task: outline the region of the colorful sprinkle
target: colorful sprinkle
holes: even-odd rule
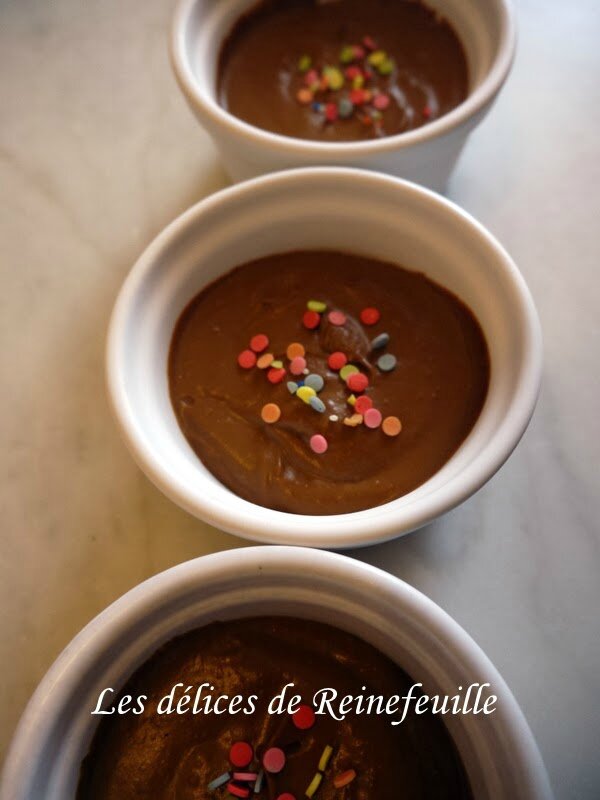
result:
[[[297,356],[292,359],[289,367],[290,371],[293,375],[301,375],[306,367],[306,359],[302,356]]]
[[[267,750],[264,755],[262,761],[264,769],[268,772],[274,774],[281,772],[285,764],[286,760],[285,753],[280,748],[272,747]]]
[[[264,334],[257,334],[251,338],[250,343],[250,349],[256,353],[260,353],[264,351],[269,345],[269,338]]]
[[[290,361],[297,357],[305,357],[305,350],[304,346],[300,343],[296,342],[291,342],[293,343],[289,344],[286,350],[286,356]]]
[[[328,122],[334,122],[338,119],[339,113],[337,104],[332,102],[326,104],[325,109],[325,117]]]
[[[328,365],[331,370],[335,371],[339,371],[346,365],[348,360],[346,355],[343,352],[337,351],[330,354],[328,358]]]
[[[364,414],[368,410],[373,407],[373,402],[371,398],[366,395],[362,395],[357,398],[354,407],[356,412],[360,414]]]
[[[376,95],[373,100],[373,105],[378,111],[382,111],[386,110],[389,106],[391,102],[390,96],[385,93],[381,92]]]
[[[338,111],[339,117],[343,119],[347,119],[351,117],[354,111],[354,105],[349,98],[341,98],[338,103]]]
[[[306,87],[300,88],[296,94],[296,98],[298,102],[302,105],[309,105],[313,100],[314,95],[310,88]]]
[[[397,360],[395,356],[391,354],[384,354],[378,358],[377,362],[377,366],[381,372],[390,372],[394,370],[397,364]]]
[[[373,37],[369,36],[365,36],[362,41],[365,48],[369,51],[373,51],[377,49],[377,45]]]
[[[335,326],[343,326],[346,322],[346,315],[342,312],[338,310],[333,310],[328,315],[328,319],[331,324]]]
[[[315,793],[319,787],[321,783],[323,777],[321,773],[317,772],[310,783],[305,792],[306,797],[312,798]]]
[[[374,408],[370,408],[365,412],[364,417],[364,422],[365,426],[371,429],[376,429],[381,425],[382,421],[382,414],[378,409]]]
[[[426,119],[429,119],[432,115],[432,109],[428,106],[427,105],[423,108],[422,112],[422,116]]]
[[[369,384],[369,380],[367,376],[363,373],[358,372],[350,375],[347,380],[347,385],[352,392],[362,393],[367,388]]]
[[[317,454],[323,454],[327,451],[328,447],[328,443],[324,436],[320,434],[314,434],[310,439],[310,446],[313,451]]]
[[[340,90],[344,85],[344,76],[340,69],[336,67],[328,67],[323,68],[323,76],[327,81],[327,85],[331,90],[336,91]]]
[[[272,360],[271,366],[274,368],[279,369],[283,368],[283,362],[280,360],[274,360],[273,362]]]
[[[275,799],[278,800],[296,800],[296,797],[292,794],[288,792],[286,792],[281,794]]]
[[[351,769],[340,774],[333,779],[333,783],[335,788],[341,788],[349,784],[356,778],[356,774],[355,770]]]
[[[383,420],[382,425],[382,429],[385,434],[390,437],[394,437],[400,434],[402,430],[402,424],[399,418],[395,416],[388,416]]]
[[[281,415],[281,409],[277,404],[273,403],[268,403],[263,406],[261,412],[261,416],[264,422],[268,424],[272,424],[276,422],[280,419]]]
[[[307,730],[313,727],[316,718],[314,710],[310,705],[301,705],[292,716],[293,725],[300,730]]]
[[[320,314],[317,311],[307,310],[303,316],[303,323],[306,328],[310,330],[314,330],[319,326],[321,318]]]
[[[353,414],[353,415],[344,419],[344,424],[351,427],[356,427],[362,424],[364,420],[363,415],[359,414]]]
[[[352,45],[345,45],[342,49],[339,55],[339,61],[343,64],[348,64],[355,60],[355,51]]]
[[[275,384],[282,382],[285,377],[286,373],[285,369],[281,368],[270,368],[267,373],[267,377],[270,383]]]
[[[318,771],[324,772],[326,769],[330,759],[333,752],[333,748],[328,744],[324,749],[321,755],[318,765]]]
[[[347,381],[348,377],[352,374],[358,373],[359,371],[355,365],[351,364],[347,364],[341,369],[339,373],[342,380]]]
[[[300,57],[298,64],[298,68],[300,72],[305,73],[311,68],[312,64],[312,60],[309,54],[305,54]]]
[[[249,743],[242,741],[237,741],[230,747],[229,758],[232,764],[237,767],[242,768],[246,767],[251,761],[253,757],[253,748]]]
[[[315,396],[310,399],[309,403],[314,410],[320,413],[324,413],[326,409],[325,405],[321,399]]]
[[[321,301],[312,299],[308,301],[307,306],[308,310],[314,311],[320,314],[324,313],[327,308],[327,304]]]
[[[255,782],[258,776],[257,772],[235,772],[233,775],[233,779],[237,781],[248,782]]]
[[[287,388],[291,395],[292,394],[296,394],[297,391],[299,387],[298,383],[292,381],[288,381],[287,384]]]
[[[369,326],[375,325],[379,320],[381,315],[377,308],[368,307],[363,309],[360,313],[360,319],[363,324]]]
[[[258,774],[256,781],[254,785],[254,793],[258,793],[261,791],[264,778],[264,770],[261,769]]]
[[[238,356],[238,362],[239,366],[245,369],[249,369],[255,366],[257,359],[256,354],[251,350],[243,350]]]
[[[210,792],[214,791],[219,788],[230,780],[231,776],[229,772],[225,772],[216,778],[211,781],[207,786],[208,791]]]
[[[312,398],[316,396],[315,390],[308,386],[304,385],[299,387],[296,393],[297,397],[307,404],[309,404]]]
[[[324,380],[321,375],[314,373],[310,373],[305,379],[304,383],[318,393],[323,389],[324,385]]]
[[[274,359],[274,355],[270,353],[267,353],[260,356],[257,361],[256,364],[259,369],[265,369],[273,364]]]
[[[354,407],[356,403],[357,399],[355,395],[353,394],[352,394],[347,397],[347,402],[350,406]]]
[[[236,797],[242,798],[246,798],[250,796],[250,789],[246,787],[240,786],[230,782],[227,786],[227,791],[232,795]]]
[[[338,422],[339,420],[339,419],[338,415],[334,414],[332,414],[329,416],[329,420],[332,422]]]
[[[383,348],[389,344],[390,338],[389,334],[384,332],[375,337],[371,342],[371,348],[374,350]]]

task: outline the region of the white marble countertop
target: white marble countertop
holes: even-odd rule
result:
[[[103,365],[104,332],[115,295],[130,266],[149,240],[180,211],[226,182],[212,146],[187,109],[170,72],[165,41],[172,4],[156,0],[123,4],[120,0],[0,0],[0,126],[2,391],[0,637],[0,746],[5,747],[29,694],[60,650],[92,616],[137,582],[177,562],[241,543],[191,518],[162,497],[135,467],[118,436],[105,400]],[[521,267],[538,305],[545,334],[545,372],[540,404],[528,433],[507,465],[478,495],[440,521],[406,538],[354,554],[411,582],[453,615],[490,655],[522,704],[549,769],[558,800],[600,797],[600,641],[599,436],[600,255],[598,227],[600,203],[600,7],[597,0],[519,0],[520,42],[514,73],[491,115],[473,136],[452,181],[449,194],[497,234]]]

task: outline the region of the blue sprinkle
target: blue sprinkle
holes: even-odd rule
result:
[[[323,377],[317,374],[313,373],[307,376],[304,381],[304,385],[308,386],[318,393],[324,388],[324,382]]]
[[[395,356],[391,354],[383,354],[377,361],[377,365],[379,369],[383,372],[390,372],[395,369],[397,364],[397,360]]]
[[[230,780],[231,776],[229,772],[226,772],[216,778],[208,784],[207,789],[212,792],[226,783]]]
[[[305,385],[305,381],[303,380],[298,380],[297,383],[298,388],[299,388]]]
[[[371,346],[373,350],[381,349],[389,344],[390,338],[389,334],[386,333],[382,333],[377,336],[371,341]]]
[[[287,383],[287,387],[290,394],[295,394],[299,388],[298,384],[292,381],[288,381]]]
[[[326,407],[322,400],[316,396],[310,397],[310,404],[313,409],[322,414],[326,409]]]

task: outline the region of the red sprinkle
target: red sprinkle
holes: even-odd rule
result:
[[[365,426],[371,429],[376,429],[381,425],[382,419],[382,415],[379,410],[374,408],[369,408],[365,413],[363,419]]]
[[[359,414],[364,415],[366,411],[367,411],[373,407],[373,402],[371,398],[366,395],[362,395],[356,399],[354,406],[354,410]]]
[[[236,797],[243,798],[248,798],[250,795],[250,789],[245,787],[239,786],[234,783],[230,782],[227,786],[227,791],[232,795]]]
[[[429,119],[432,115],[432,111],[430,107],[426,105],[422,110],[422,114],[425,119]]]
[[[333,103],[328,103],[325,107],[325,115],[326,119],[330,122],[335,122],[338,118],[338,109],[337,104]]]
[[[267,349],[269,345],[269,339],[266,335],[262,334],[256,334],[250,341],[250,348],[256,353],[260,353]]]
[[[312,707],[307,705],[301,705],[298,709],[292,716],[292,720],[295,727],[301,730],[308,730],[315,724],[315,713]]]
[[[346,316],[343,312],[333,310],[328,315],[328,319],[331,324],[337,326],[343,326],[346,322]]]
[[[270,773],[280,773],[284,766],[286,761],[285,753],[280,748],[272,747],[265,752],[262,763],[266,771]]]
[[[233,779],[237,781],[248,782],[256,781],[258,777],[258,773],[252,772],[233,772]]]
[[[235,767],[244,768],[250,763],[253,757],[253,749],[251,745],[246,742],[238,741],[231,746],[229,756],[231,762]],[[239,795],[243,797],[247,795]]]
[[[352,89],[350,93],[349,97],[353,105],[363,105],[366,101],[366,92],[362,89]]]
[[[331,370],[338,371],[347,364],[348,360],[346,355],[342,351],[337,351],[329,355],[328,361],[328,365]]]
[[[376,50],[377,48],[377,44],[374,39],[370,36],[365,36],[363,39],[363,44],[367,50],[372,51]]]
[[[361,69],[355,65],[351,65],[345,69],[345,74],[349,80],[353,80],[357,77],[361,77],[362,73]]]
[[[307,329],[312,330],[316,329],[319,325],[321,320],[320,314],[314,311],[309,310],[304,313],[303,318],[303,324]]]
[[[296,798],[293,794],[286,792],[278,796],[276,800],[296,800]]]
[[[245,369],[250,369],[255,366],[257,359],[256,354],[251,350],[243,350],[238,356],[238,362],[239,366]]]
[[[267,377],[270,383],[277,384],[281,382],[285,377],[287,371],[283,368],[270,368],[267,373]]]
[[[350,375],[347,380],[347,385],[351,391],[356,392],[362,392],[366,389],[369,384],[369,380],[367,376],[363,373],[358,372]]]
[[[362,310],[360,314],[360,319],[363,324],[368,326],[375,325],[380,319],[381,315],[378,309],[371,307],[367,307]]]

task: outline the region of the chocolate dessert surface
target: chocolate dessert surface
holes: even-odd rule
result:
[[[201,800],[242,797],[270,800],[303,800],[306,796],[321,800],[446,800],[472,797],[460,757],[439,715],[414,713],[414,703],[404,722],[393,727],[394,715],[351,711],[340,721],[327,711],[320,715],[318,692],[326,688],[337,690],[339,696],[389,697],[406,695],[414,681],[403,670],[370,645],[345,632],[317,622],[281,617],[264,617],[212,624],[184,635],[163,646],[130,679],[112,705],[117,706],[120,696],[144,697],[144,713],[103,716],[82,767],[77,800]],[[192,698],[185,713],[157,714],[160,702],[176,686],[175,703],[186,693]],[[292,709],[294,713],[268,714],[268,704],[289,683],[295,684],[286,691],[286,701],[296,695],[301,698]],[[237,696],[241,698],[229,713],[226,705]],[[331,706],[338,717],[339,707]]]
[[[172,337],[168,369],[171,400],[182,432],[205,466],[226,486],[245,500],[273,509],[300,514],[329,515],[368,509],[391,501],[420,486],[446,463],[470,432],[481,411],[487,393],[490,370],[487,346],[477,319],[459,299],[421,274],[368,258],[330,251],[299,251],[270,256],[238,267],[203,290],[182,313]]]
[[[233,115],[257,127],[286,136],[329,142],[369,140],[413,130],[447,113],[466,98],[468,91],[468,68],[463,46],[449,23],[418,0],[266,0],[251,8],[237,23],[222,46],[218,70],[218,101]]]

